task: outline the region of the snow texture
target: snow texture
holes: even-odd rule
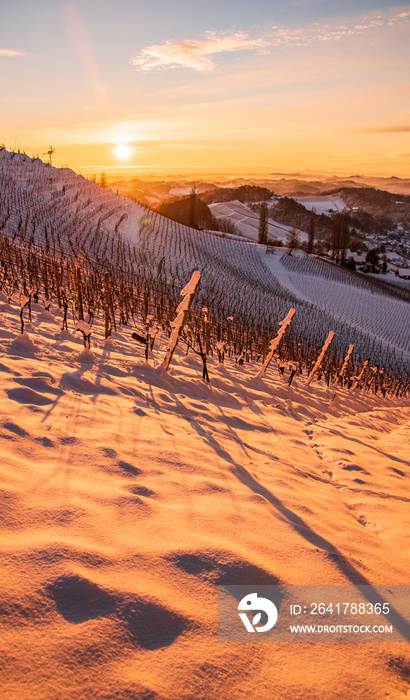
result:
[[[314,379],[310,387],[297,377],[290,388],[274,366],[268,368],[264,380],[255,378],[255,364],[234,365],[234,360],[209,358],[210,386],[201,379],[201,360],[177,347],[171,372],[159,371],[167,339],[161,332],[156,353],[145,363],[143,349],[131,342],[131,328],[117,326],[113,344],[105,341],[103,320],[93,323],[93,363],[81,362],[89,357],[72,321],[68,332],[55,332],[62,319],[58,307],[50,306],[56,322],[36,325],[39,309],[32,309],[36,353],[16,353],[16,344],[33,349],[29,335],[19,336],[19,298],[2,307],[0,346],[0,390],[3,398],[0,419],[0,615],[2,654],[2,698],[48,700],[75,698],[182,700],[223,698],[361,700],[406,698],[410,660],[409,643],[335,644],[256,644],[241,645],[217,642],[217,584],[408,584],[410,542],[409,475],[410,402],[327,386]]]

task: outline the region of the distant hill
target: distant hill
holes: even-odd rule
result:
[[[273,197],[273,191],[266,187],[254,185],[242,185],[238,187],[218,187],[202,194],[201,195],[201,200],[208,204],[216,202],[224,202],[237,200],[243,203],[256,202],[256,201],[269,200]]]
[[[410,196],[406,195],[400,195],[371,187],[351,188],[338,188],[322,194],[333,194],[337,192],[345,202],[348,209],[357,209],[370,215],[375,219],[377,218],[380,224],[385,227],[391,228],[399,223],[403,224],[405,228],[410,228]]]
[[[219,230],[217,219],[212,214],[207,204],[198,197],[186,196],[188,197],[181,197],[172,201],[163,202],[156,207],[156,211],[160,214],[172,220],[192,228],[202,228],[214,230]]]

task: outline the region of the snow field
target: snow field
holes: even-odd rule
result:
[[[306,209],[310,210],[315,209],[318,215],[324,214],[328,214],[332,212],[342,212],[346,207],[344,200],[336,194],[336,195],[309,196],[295,197],[296,201],[303,205]]]
[[[410,359],[410,304],[388,293],[386,289],[380,289],[369,281],[348,273],[337,267],[315,258],[301,254],[297,256],[285,253],[276,257],[270,256],[266,260],[262,257],[283,286],[296,296],[332,314],[336,322],[349,323],[351,342],[354,343],[354,327],[366,332],[372,337],[383,343],[385,347],[396,348],[397,356],[403,359],[404,366],[407,367]]]
[[[405,696],[410,658],[407,644],[317,644],[255,644],[239,645],[217,642],[217,586],[227,584],[407,584],[410,521],[406,490],[410,469],[403,450],[410,426],[410,403],[338,389],[332,392],[315,380],[309,388],[297,378],[290,388],[272,365],[262,380],[255,378],[256,365],[245,363],[240,369],[227,358],[224,367],[210,358],[211,385],[201,381],[200,358],[178,346],[168,375],[161,370],[167,337],[162,339],[146,364],[143,346],[130,341],[131,328],[121,327],[106,341],[102,319],[93,322],[91,351],[84,351],[81,335],[75,331],[76,319],[69,319],[69,331],[61,331],[61,313],[54,304],[48,312],[34,303],[26,336],[19,335],[19,299],[17,293],[9,304],[4,296],[0,299],[0,389],[3,409],[0,418],[0,504],[2,695],[14,699],[53,700],[57,697],[180,700],[250,697],[254,700],[292,700],[296,697],[357,700]]]
[[[293,283],[288,274],[276,262],[276,256],[266,256],[264,247],[217,236],[180,225],[96,185],[65,169],[59,170],[38,162],[33,163],[26,156],[9,154],[4,149],[0,151],[1,202],[0,217],[4,233],[25,245],[36,243],[74,258],[81,251],[98,263],[133,269],[144,289],[155,288],[159,282],[177,289],[184,287],[195,269],[201,271],[201,284],[194,302],[194,311],[208,306],[215,321],[225,328],[228,316],[234,316],[233,325],[273,337],[276,333],[278,324],[292,307],[297,310],[289,334],[294,341],[320,348],[330,331],[337,333],[331,347],[342,356],[351,342],[355,344],[355,357],[359,362],[370,356],[372,362],[400,374],[409,372],[401,353],[405,348],[407,336],[394,326],[394,335],[390,346],[391,321],[384,327],[381,315],[376,324],[368,320],[358,298],[352,318],[330,307],[324,295],[316,291],[313,301],[301,283]],[[350,282],[351,277],[340,272],[341,280]],[[395,346],[401,351],[395,355]]]
[[[248,208],[245,204],[237,200],[228,202],[216,203],[211,203],[209,206],[213,215],[217,218],[228,217],[233,221],[241,233],[247,238],[256,242],[258,241],[259,218],[257,213]],[[292,227],[274,221],[271,219],[268,220],[268,234],[272,239],[275,238],[285,242],[286,238]],[[304,232],[300,232],[301,241],[307,240],[307,234]]]

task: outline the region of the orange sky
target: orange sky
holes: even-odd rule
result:
[[[52,164],[69,166],[84,173],[123,168],[141,171],[225,170],[292,172],[305,169],[323,169],[344,174],[377,174],[410,176],[410,79],[408,70],[410,47],[410,5],[379,4],[377,11],[368,0],[342,4],[330,1],[295,0],[280,14],[279,3],[257,0],[252,14],[241,2],[229,5],[237,8],[236,14],[219,12],[216,1],[209,2],[207,15],[190,13],[186,0],[177,1],[172,13],[160,0],[153,0],[151,9],[136,13],[135,3],[123,0],[114,6],[107,1],[89,0],[86,6],[45,0],[40,9],[25,0],[26,12],[18,14],[11,2],[3,18],[3,37],[0,49],[1,93],[1,141],[9,148],[22,148],[30,155],[43,155],[51,144],[56,148]],[[46,27],[47,40],[39,40],[36,31]],[[162,12],[164,22],[154,23],[155,9]]]

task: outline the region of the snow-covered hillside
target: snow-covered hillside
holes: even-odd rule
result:
[[[51,252],[60,251],[75,258],[80,252],[99,264],[134,268],[143,288],[156,287],[157,281],[180,290],[196,268],[201,272],[201,286],[194,305],[198,311],[204,306],[211,309],[222,329],[228,317],[233,317],[232,327],[251,328],[261,338],[263,334],[272,335],[292,306],[296,311],[290,334],[294,341],[320,348],[330,331],[337,333],[331,347],[342,356],[351,343],[355,343],[355,358],[360,361],[370,358],[371,362],[402,374],[408,372],[406,350],[406,335],[404,327],[390,336],[392,321],[407,318],[406,311],[392,300],[388,310],[379,313],[377,323],[367,322],[366,299],[356,287],[349,286],[349,299],[335,307],[329,304],[328,293],[322,293],[317,279],[289,283],[289,275],[284,277],[277,265],[265,264],[265,247],[182,226],[94,184],[66,169],[56,169],[21,154],[11,154],[4,149],[0,151],[0,225],[4,234],[23,245],[40,244]],[[371,316],[375,316],[378,294],[376,286],[373,291]]]
[[[227,217],[232,220],[238,230],[242,233],[244,237],[255,242],[258,242],[259,216],[245,204],[236,200],[227,202],[211,203],[209,206],[213,215],[218,219]],[[268,219],[268,234],[271,239],[276,239],[285,243],[287,236],[293,227]],[[307,233],[301,231],[300,236],[301,240],[307,240]]]
[[[327,310],[338,320],[346,320],[350,326],[365,330],[383,342],[386,347],[395,348],[406,363],[410,362],[410,305],[408,301],[398,299],[388,294],[383,294],[383,286],[378,290],[372,282],[353,274],[350,280],[346,272],[328,262],[303,254],[290,256],[286,254],[279,256],[261,256],[280,283],[296,296]]]
[[[0,386],[2,413],[0,420],[0,542],[1,696],[13,700],[91,700],[228,700],[245,697],[255,700],[343,700],[403,700],[407,695],[410,656],[408,643],[313,643],[304,639],[295,644],[223,643],[217,637],[217,585],[235,584],[407,585],[410,562],[409,459],[410,402],[313,383],[309,388],[303,376],[287,386],[288,367],[283,376],[271,366],[263,380],[255,378],[259,365],[209,359],[210,385],[202,380],[199,356],[177,349],[168,375],[161,368],[167,337],[161,338],[145,363],[142,346],[131,340],[131,327],[120,327],[105,341],[102,320],[93,324],[91,350],[85,350],[74,320],[61,332],[62,313],[54,303],[46,313],[43,304],[32,304],[32,321],[26,324],[27,335],[20,335],[19,294],[9,301],[3,294],[0,301]]]
[[[318,215],[323,214],[329,214],[335,212],[343,212],[346,208],[346,204],[342,198],[337,194],[335,195],[331,195],[295,197],[296,201],[303,205],[307,210],[315,210]]]

